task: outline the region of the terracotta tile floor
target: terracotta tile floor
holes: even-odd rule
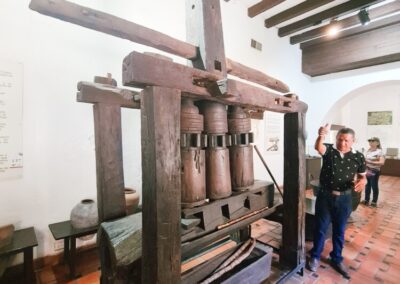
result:
[[[351,281],[343,278],[330,267],[327,260],[332,245],[330,239],[326,241],[325,249],[322,256],[321,266],[315,274],[306,269],[303,277],[297,275],[289,279],[287,283],[304,283],[308,284],[315,283],[323,284],[328,283],[361,283],[365,284],[376,283],[398,283],[400,279],[400,177],[381,176],[380,183],[380,195],[377,209],[360,205],[351,217],[352,221],[346,229],[344,254],[345,262],[350,268]],[[77,266],[77,272],[85,276],[75,280],[69,280],[66,276],[68,272],[66,265],[60,265],[44,268],[36,272],[37,284],[69,283],[74,284],[98,284],[100,273],[97,269],[99,264],[95,251],[82,253]],[[260,238],[275,240],[277,243],[280,239],[275,227],[273,237],[264,236],[259,232]],[[306,251],[311,250],[312,242],[306,242]],[[275,255],[272,262],[277,260]],[[269,283],[275,282],[271,278]]]
[[[323,254],[320,268],[314,274],[306,269],[304,277],[297,276],[290,279],[287,283],[359,283],[367,284],[376,283],[400,283],[400,177],[381,176],[380,181],[380,194],[378,202],[378,208],[373,208],[360,205],[357,209],[351,216],[353,222],[349,222],[345,235],[345,247],[343,253],[345,264],[350,267],[351,280],[344,279],[330,267],[327,259],[332,246],[331,239],[327,240]],[[312,242],[306,242],[306,247],[307,253],[312,247]]]
[[[81,252],[78,254],[76,268],[76,272],[78,275],[82,275],[81,277],[73,280],[70,279],[69,274],[69,270],[68,266],[64,263],[53,266],[47,266],[40,270],[36,270],[36,284],[60,284],[58,283],[66,284],[95,284],[99,283],[100,274],[99,267],[100,266],[97,252],[97,248],[92,248],[92,249]]]

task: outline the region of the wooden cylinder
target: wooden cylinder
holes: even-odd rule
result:
[[[203,115],[199,114],[199,112],[198,108],[194,105],[193,100],[185,98],[183,100],[182,98],[181,111],[181,133],[200,133],[202,132],[204,128]]]
[[[251,127],[251,121],[247,113],[243,109],[242,107],[236,106],[229,106],[228,111],[228,120],[229,132],[232,138],[232,145],[229,149],[230,153],[230,162],[231,177],[233,190],[238,190],[236,191],[245,190],[249,186],[254,184],[253,155],[253,146],[249,144],[251,139],[250,135]]]
[[[236,191],[244,190],[245,188],[254,184],[253,156],[253,145],[245,145],[243,146],[234,146],[230,147],[229,151],[230,155],[230,165],[232,186],[233,190],[238,190]]]
[[[181,171],[181,197],[182,207],[186,208],[190,208],[201,205],[205,202],[206,196],[206,187],[205,182],[206,178],[205,157],[205,151],[197,148],[181,148],[181,160],[182,164]]]
[[[201,133],[204,128],[203,117],[191,99],[183,98],[181,105],[181,205],[185,208],[190,208],[204,204],[206,197],[205,151],[201,149],[202,145],[201,140]]]
[[[228,113],[228,125],[229,133],[234,134],[243,133],[247,133],[251,131],[251,122],[250,118],[247,113],[245,113],[241,107],[237,106],[229,106]]]
[[[218,199],[224,198],[230,196],[232,192],[231,187],[230,169],[229,156],[229,150],[226,148],[208,148],[206,151],[206,157],[207,171],[206,173],[207,197],[213,200]]]
[[[228,132],[227,119],[227,114],[226,107],[224,104],[213,102],[208,101],[206,102],[202,102],[200,108],[201,108],[201,112],[204,116],[204,131],[208,134],[223,134]]]

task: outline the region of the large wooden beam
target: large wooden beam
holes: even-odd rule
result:
[[[366,26],[362,26],[362,25],[349,29],[346,30],[339,33],[338,34],[334,40],[335,40],[367,32],[383,28],[388,26],[393,25],[400,23],[400,14],[397,14],[397,15],[385,18],[384,19],[372,22]],[[308,46],[313,46],[311,45],[319,44],[324,42],[331,41],[332,39],[328,37],[321,37],[316,39],[302,43],[301,43],[299,48],[304,49]]]
[[[85,27],[91,29],[151,47],[180,56],[187,59],[197,59],[198,55],[197,46],[176,39],[164,34],[103,12],[63,0],[31,0],[30,8],[42,14]],[[237,70],[235,68],[242,65],[228,58],[228,62],[221,62],[221,71],[225,64],[230,64],[232,68],[228,69],[228,73],[239,77],[265,86],[281,92],[289,92],[288,86],[281,82],[277,84],[268,85],[268,82],[277,80],[257,70],[247,67],[244,73],[243,69]],[[215,33],[213,31],[208,34]]]
[[[180,186],[180,114],[181,96],[178,90],[156,87],[150,87],[143,90],[141,114],[142,164],[143,196],[143,215],[142,270],[142,283],[180,283],[181,276],[180,265],[181,254],[180,219],[180,203],[181,199]]]
[[[124,59],[123,70],[123,84],[126,85],[143,88],[147,86],[163,86],[178,89],[184,92],[183,95],[199,99],[218,101],[225,104],[240,105],[255,109],[261,109],[282,112],[305,112],[307,108],[306,104],[293,98],[283,96],[276,93],[241,82],[230,79],[227,80],[227,96],[215,96],[206,86],[211,82],[218,80],[220,77],[214,74],[169,61],[136,52],[133,52]],[[140,68],[135,68],[135,66],[140,66]]]
[[[290,43],[295,44],[306,41],[314,39],[320,37],[328,35],[329,30],[332,26],[329,24],[322,26],[291,37],[290,38]],[[400,1],[396,1],[368,10],[369,16],[372,22],[375,19],[399,12],[400,10]],[[344,29],[360,24],[360,21],[358,15],[354,15],[346,18],[342,20],[336,21],[333,24],[340,30]]]
[[[295,268],[305,264],[305,179],[306,175],[305,154],[305,114],[296,113],[285,114],[284,121],[284,179],[283,208],[282,239],[282,245],[280,251],[280,262],[284,267]]]
[[[199,56],[192,61],[193,66],[203,70],[220,75],[224,78],[226,78],[226,64],[224,47],[222,25],[220,4],[219,0],[186,0],[186,27],[187,41],[195,46],[198,46],[199,50]]]
[[[303,73],[313,76],[322,75],[342,71],[355,69],[374,65],[392,62],[400,60],[400,28],[400,24],[395,24],[386,27],[351,36],[304,47],[302,51],[302,69]]]
[[[296,17],[324,5],[333,1],[335,0],[307,0],[299,4],[281,12],[265,20],[265,27],[269,28]]]
[[[347,14],[360,9],[382,1],[384,0],[351,0],[321,12],[301,20],[283,27],[278,30],[278,35],[281,37],[294,33],[303,29],[308,28],[327,20]]]
[[[285,1],[286,0],[262,0],[262,1],[248,8],[248,16],[252,18],[273,7]]]
[[[264,86],[268,87],[274,90],[285,93],[289,91],[289,87],[283,82],[254,69],[248,67],[244,65],[231,60],[227,59],[226,63],[227,67],[227,70],[229,74],[258,84]]]
[[[117,88],[109,85],[87,82],[78,82],[78,89],[77,100],[78,102],[93,103],[101,103],[109,105],[117,105],[121,107],[140,109],[140,100],[134,99],[139,96],[139,93],[130,90]]]
[[[94,30],[142,44],[152,47],[186,58],[196,58],[197,52],[194,46],[182,41],[180,41],[162,33],[142,26],[100,11],[62,0],[32,0],[29,6],[30,8],[42,14],[50,16]]]
[[[306,113],[308,106],[303,102],[299,101],[297,97],[292,95],[284,96],[276,94],[243,82],[228,79],[227,84],[227,92],[228,96],[220,101],[226,104],[239,105],[251,109],[260,109],[282,113],[297,112]]]
[[[122,149],[121,111],[120,105],[111,105],[100,103],[93,104],[94,120],[95,143],[96,157],[97,191],[97,197],[99,218],[99,222],[114,219],[125,215],[124,178],[123,168]]]

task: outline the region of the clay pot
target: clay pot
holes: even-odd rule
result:
[[[134,213],[137,208],[139,204],[140,198],[139,193],[137,193],[135,189],[129,188],[125,188],[124,190],[125,196],[126,214],[129,215]]]
[[[82,199],[81,202],[74,206],[71,212],[70,216],[71,224],[75,229],[79,229],[88,228],[98,225],[98,211],[97,204],[94,200],[90,199]],[[89,236],[80,237],[81,240],[87,240],[91,239],[94,235],[87,235]]]

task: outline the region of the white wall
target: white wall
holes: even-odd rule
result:
[[[22,179],[0,181],[0,224],[14,223],[17,228],[35,226],[39,242],[36,257],[55,253],[53,246],[54,241],[48,229],[48,224],[68,219],[71,208],[83,198],[96,196],[96,183],[92,109],[91,105],[76,102],[76,84],[80,81],[92,81],[95,75],[104,75],[110,71],[120,84],[122,59],[132,51],[154,50],[45,16],[28,9],[29,0],[1,0],[0,5],[0,32],[2,39],[0,46],[0,59],[20,62],[24,65],[23,132],[24,174]],[[374,73],[344,73],[340,76],[327,76],[311,80],[301,73],[301,53],[298,47],[289,45],[287,38],[281,39],[276,36],[276,29],[264,29],[262,17],[248,18],[243,5],[238,1],[226,2],[221,0],[226,56],[278,78],[289,85],[293,91],[299,95],[300,99],[310,104],[307,119],[309,133],[314,133],[326,114],[336,101],[353,90],[368,83],[383,80],[394,80],[400,68],[398,63],[386,66],[385,70],[367,69]],[[112,1],[100,0],[95,1],[82,0],[74,2],[117,15],[185,41],[185,1],[178,0],[162,1],[116,0]],[[123,116],[125,181],[126,185],[141,190],[140,123],[138,110],[123,110]],[[279,184],[283,179],[283,163],[281,155],[269,155],[266,159]],[[261,150],[265,150],[263,140],[265,133],[263,121],[253,121],[253,131],[257,133],[256,142]],[[255,155],[255,172],[257,178],[266,179],[266,171]],[[250,48],[251,37],[263,44],[262,52]],[[174,57],[176,61],[185,62]]]
[[[309,135],[307,142],[308,148],[311,148],[317,136],[317,130],[319,126],[329,122],[337,124],[342,124],[355,129],[357,135],[360,141],[365,139],[370,133],[366,133],[366,122],[359,121],[359,119],[365,118],[367,112],[373,110],[375,107],[380,110],[390,105],[394,112],[398,113],[400,106],[396,99],[399,89],[397,82],[390,82],[400,80],[400,62],[396,62],[387,64],[365,68],[312,78],[310,78],[310,85],[306,92],[305,100],[309,106],[309,110],[307,114],[307,128]],[[347,111],[346,115],[342,112],[346,111],[341,109],[353,95],[360,98],[356,103],[351,103],[351,109]],[[389,143],[400,144],[400,138],[397,131],[392,133],[395,140]],[[361,148],[363,144],[357,145],[354,146]],[[394,124],[399,123],[398,117]],[[369,103],[372,99],[375,103]]]
[[[381,142],[383,148],[392,147],[400,147],[400,116],[400,80],[390,80],[369,84],[354,90],[338,100],[326,115],[324,119],[326,121],[337,122],[353,128],[356,132],[356,142],[354,146],[357,150],[368,149],[368,138],[375,136],[380,138]],[[367,120],[367,114],[372,111],[391,111],[393,115],[392,119],[393,123],[390,125],[368,125]]]

